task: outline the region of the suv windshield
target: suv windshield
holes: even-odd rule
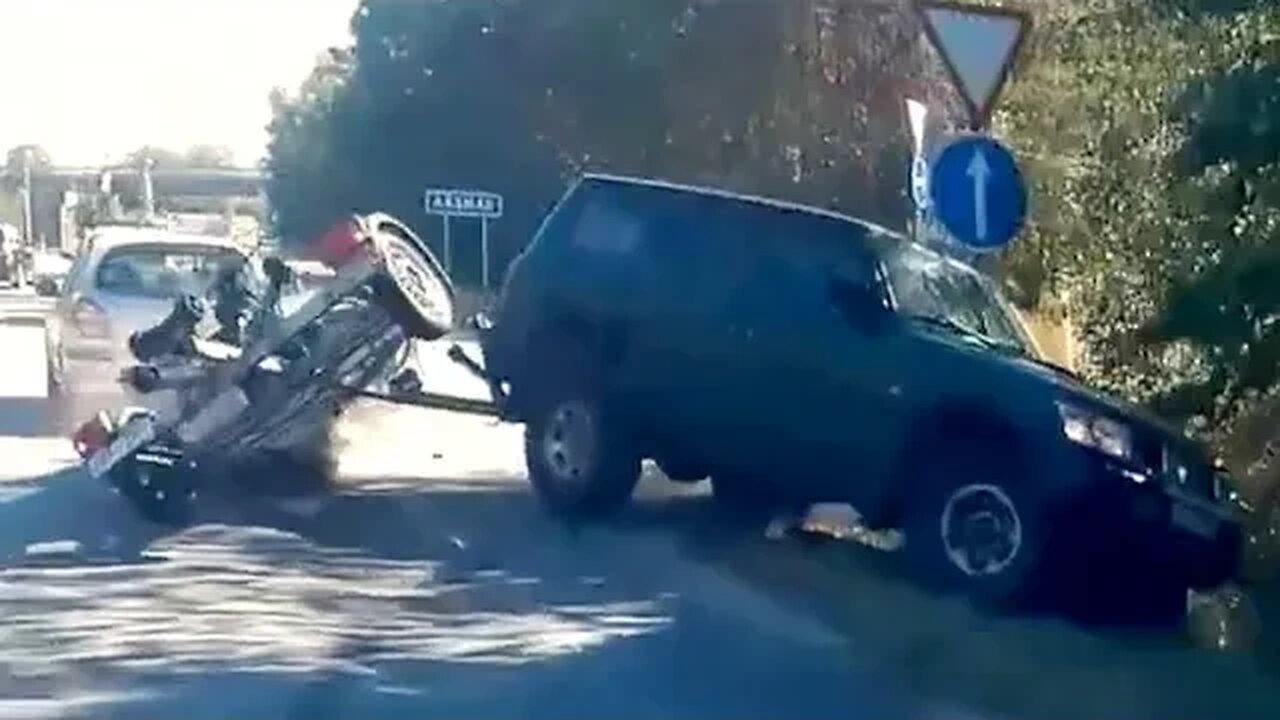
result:
[[[971,269],[908,243],[901,243],[885,252],[884,261],[889,283],[899,310],[910,317],[945,325],[968,334],[978,336],[992,344],[1026,354],[1035,354],[1018,321],[992,286]]]

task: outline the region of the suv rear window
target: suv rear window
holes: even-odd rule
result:
[[[240,266],[243,261],[242,255],[226,248],[193,245],[189,246],[166,246],[133,246],[109,251],[98,267],[95,278],[95,286],[104,292],[135,297],[170,298],[186,294],[205,294],[223,271]]]

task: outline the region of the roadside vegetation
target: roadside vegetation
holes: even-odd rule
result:
[[[383,208],[419,223],[422,236],[438,241],[438,227],[420,211],[421,190],[430,185],[475,186],[505,194],[509,209],[493,233],[497,266],[514,257],[571,175],[589,169],[663,177],[777,196],[842,210],[904,228],[909,144],[902,105],[907,96],[926,101],[954,127],[961,122],[961,105],[905,0],[802,0],[746,3],[721,0],[655,0],[641,4],[569,0],[480,0],[463,4],[364,0],[352,19],[353,45],[324,53],[301,88],[274,93],[269,166],[278,233],[287,239],[305,238],[347,211]],[[993,122],[993,132],[1016,149],[1032,178],[1033,218],[1028,232],[1000,260],[1000,271],[1015,300],[1030,310],[1064,307],[1078,333],[1074,364],[1089,381],[1151,407],[1217,447],[1241,480],[1248,500],[1263,506],[1280,466],[1266,458],[1280,450],[1280,81],[1280,4],[1261,0],[1007,0],[1031,13],[1036,26]],[[457,276],[466,284],[479,277],[479,257],[459,252]]]

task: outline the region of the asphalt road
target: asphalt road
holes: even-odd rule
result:
[[[26,301],[0,295],[0,595],[0,718],[379,718],[384,717],[601,718],[1125,718],[1275,717],[1280,705],[1280,681],[1253,657],[1197,650],[1179,631],[1084,626],[1058,615],[1001,619],[978,614],[958,599],[929,597],[896,575],[882,553],[843,544],[766,539],[762,527],[728,522],[711,506],[702,487],[675,486],[649,471],[632,510],[610,524],[570,528],[539,513],[523,480],[519,430],[484,419],[422,410],[360,406],[344,420],[340,484],[330,492],[286,500],[240,497],[210,500],[194,528],[174,533],[140,522],[114,495],[76,469],[66,443],[42,431],[43,355],[38,321],[12,309]],[[432,347],[421,358],[431,388],[476,395],[483,391]]]

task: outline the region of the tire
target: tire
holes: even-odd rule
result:
[[[572,341],[543,340],[544,347],[560,348],[540,364],[541,376],[532,378],[538,384],[525,426],[524,439],[527,471],[535,494],[546,509],[556,515],[589,519],[606,516],[619,510],[627,504],[639,479],[641,462],[623,423],[602,397],[597,373],[586,359],[586,353],[574,351]]]
[[[977,448],[940,454],[922,468],[917,489],[905,507],[906,557],[913,573],[925,586],[944,591],[959,590],[980,602],[1000,607],[1012,607],[1027,601],[1035,592],[1044,552],[1047,530],[1043,512],[1022,482],[1015,465]]]
[[[454,292],[451,281],[434,256],[409,230],[399,223],[385,217],[370,220],[378,230],[375,236],[379,255],[383,263],[383,273],[374,282],[375,296],[379,304],[410,336],[427,341],[438,339],[452,331],[454,323]]]
[[[194,517],[196,504],[195,469],[181,461],[180,457],[174,457],[175,464],[170,467],[140,461],[135,457],[131,457],[120,464],[109,473],[109,479],[119,493],[143,519],[155,524],[173,527],[183,527],[189,525]]]

